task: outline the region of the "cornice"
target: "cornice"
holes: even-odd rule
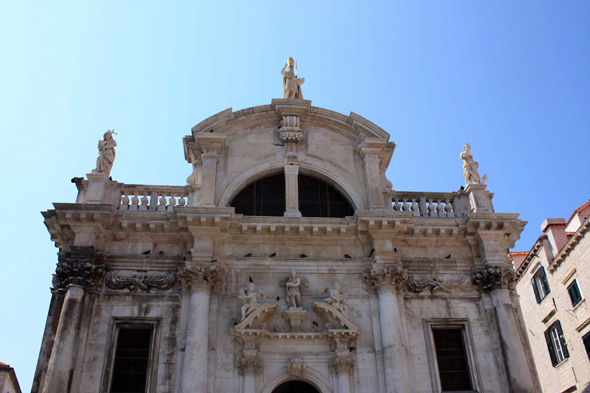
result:
[[[554,272],[564,262],[567,257],[579,242],[583,239],[585,235],[590,229],[590,215],[580,227],[574,234],[553,260],[548,269],[550,272]]]

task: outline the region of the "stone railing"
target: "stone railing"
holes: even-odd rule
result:
[[[405,192],[394,191],[390,192],[392,207],[394,211],[400,211],[413,212],[413,216],[420,217],[445,218],[453,218],[463,216],[468,207],[468,200],[467,195],[463,192],[440,193],[426,192]]]
[[[118,210],[143,211],[172,211],[175,206],[187,206],[189,193],[185,186],[151,186],[119,184],[120,196],[120,200],[118,206]]]

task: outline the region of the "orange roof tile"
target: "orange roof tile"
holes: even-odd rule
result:
[[[590,206],[590,200],[589,200],[576,209],[574,211],[568,220],[566,224],[566,226],[570,224],[571,221],[578,212],[589,206]]]

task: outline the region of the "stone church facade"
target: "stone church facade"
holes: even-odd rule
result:
[[[506,255],[525,225],[516,214],[495,213],[490,195],[467,148],[462,155],[467,187],[457,192],[395,192],[384,174],[396,147],[384,130],[355,113],[348,116],[312,106],[310,101],[295,97],[236,112],[229,109],[200,122],[183,141],[185,157],[194,169],[185,186],[126,185],[109,179],[116,143],[110,130],[101,142],[98,169],[74,181],[79,191],[76,203],[57,203],[42,215],[49,232],[59,251],[50,307],[32,392],[157,392],[276,393],[285,392],[358,393],[467,391],[474,392],[540,392],[520,310],[512,288],[514,274]]]

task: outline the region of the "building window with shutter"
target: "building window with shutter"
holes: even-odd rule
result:
[[[588,333],[582,337],[583,342],[587,355],[590,361],[590,333]]]
[[[567,288],[570,298],[572,305],[572,306],[576,306],[582,299],[578,284],[577,285],[577,280],[574,280]]]
[[[541,303],[544,298],[550,293],[550,288],[547,279],[544,267],[541,266],[534,275],[531,281],[537,302],[537,303]]]
[[[544,332],[552,364],[555,367],[566,359],[569,358],[569,354],[563,334],[563,331],[561,326],[560,321],[556,321]]]

